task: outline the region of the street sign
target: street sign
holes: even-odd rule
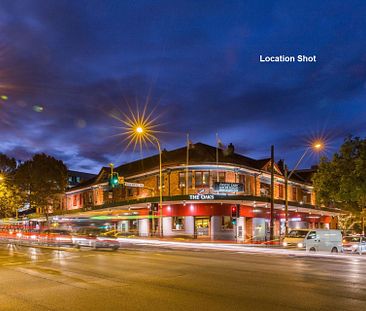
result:
[[[144,188],[144,184],[140,183],[134,183],[124,182],[124,186],[129,187],[131,187]]]

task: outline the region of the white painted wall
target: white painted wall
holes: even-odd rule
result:
[[[149,219],[140,219],[139,222],[139,236],[149,236]]]
[[[175,233],[172,229],[172,217],[163,217],[163,236],[171,236],[175,235]]]
[[[253,240],[256,241],[263,241],[265,240],[266,232],[265,219],[261,218],[253,218]]]
[[[194,216],[186,216],[185,219],[185,230],[184,230],[186,235],[188,235],[193,236],[194,234]]]

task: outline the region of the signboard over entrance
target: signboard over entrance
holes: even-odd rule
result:
[[[215,182],[214,185],[214,190],[218,192],[240,192],[244,191],[244,185],[241,183],[237,183],[219,182]]]
[[[192,200],[214,200],[215,198],[216,197],[212,194],[191,194],[193,195],[189,195],[189,199]]]

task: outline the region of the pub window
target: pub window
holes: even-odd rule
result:
[[[219,174],[217,174],[217,171],[213,171],[212,174],[213,182],[225,182],[225,172],[219,172]],[[217,177],[219,177],[219,180],[217,180]]]
[[[292,199],[293,201],[297,201],[297,188],[296,187],[292,187]]]
[[[200,171],[196,171],[198,172],[195,172],[195,185],[196,187],[203,186],[208,186],[209,184],[209,172],[205,171],[204,172]]]
[[[180,216],[176,217],[173,217],[172,225],[172,229],[175,230],[184,230],[184,217]]]
[[[202,173],[202,185],[207,186],[205,185],[209,186],[209,171],[205,171],[203,172]]]
[[[179,175],[179,187],[181,188],[185,188],[186,182],[186,172],[180,172]],[[192,172],[190,172],[192,171],[188,172],[188,184],[191,189],[192,185]]]
[[[304,191],[303,197],[303,201],[306,203],[310,203],[311,201],[311,193],[307,191]]]
[[[230,216],[222,216],[222,229],[225,230],[231,229],[233,228],[232,219]]]
[[[77,195],[73,195],[73,206],[76,206],[77,204]]]
[[[243,190],[245,193],[246,189],[246,177],[248,176],[241,174],[239,174],[239,183],[243,184]]]
[[[279,198],[283,198],[284,196],[284,186],[281,184],[278,185],[279,195],[278,193]]]
[[[260,194],[261,196],[265,196],[266,197],[271,195],[271,192],[270,185],[266,183],[262,182],[260,182]]]
[[[246,178],[246,182],[244,186],[245,186],[244,189],[245,192],[247,193],[251,193],[251,176],[247,175]]]

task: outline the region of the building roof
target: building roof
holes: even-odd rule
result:
[[[216,164],[216,152],[218,152],[218,162],[221,164],[235,164],[261,170],[271,159],[265,159],[257,160],[226,150],[218,149],[215,147],[201,143],[191,144],[189,151],[189,165],[198,165],[203,163],[207,164],[209,163]],[[156,155],[152,156],[116,167],[115,170],[122,176],[129,176],[134,175],[159,168],[159,154]],[[162,151],[162,164],[163,168],[168,166],[177,165],[185,165],[187,160],[187,147],[183,147],[169,151],[165,150]]]
[[[295,170],[292,175],[291,178],[291,179],[295,181],[308,183],[312,183],[312,178],[314,174],[317,170],[317,167],[313,167],[309,169],[307,169]]]
[[[67,173],[68,171],[68,176],[73,177],[71,176],[79,177],[83,180],[87,180],[92,178],[96,176],[95,174],[94,174],[83,172],[72,170],[68,170]]]
[[[257,170],[262,170],[269,171],[270,158],[261,159],[257,160],[234,152],[234,148],[231,144],[231,148],[224,150],[202,143],[196,143],[189,146],[189,165],[212,164],[216,164],[216,154],[218,151],[218,160],[219,164],[233,164]],[[157,154],[152,156],[121,165],[114,168],[114,171],[118,172],[120,176],[128,177],[159,169],[159,154]],[[162,152],[162,168],[172,166],[185,165],[187,160],[187,146],[169,151],[164,149]],[[103,167],[100,171],[98,175],[71,189],[75,189],[89,186],[99,182],[105,181],[105,176],[108,176],[110,168],[108,167]],[[275,162],[276,175],[282,175],[281,171]]]

